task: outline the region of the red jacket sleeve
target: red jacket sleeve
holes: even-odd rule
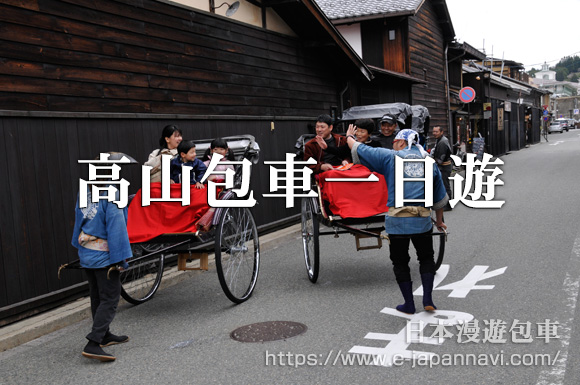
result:
[[[321,164],[322,152],[320,148],[315,139],[311,139],[310,141],[306,143],[304,153],[304,161],[308,160],[311,157],[317,161],[317,163],[312,165],[307,166],[312,169],[314,174],[317,174],[321,172]]]

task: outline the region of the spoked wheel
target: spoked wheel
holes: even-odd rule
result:
[[[446,241],[445,237],[445,233],[440,233],[442,234],[432,235],[433,241],[433,247],[435,259],[435,270],[437,271],[440,267],[443,261],[445,250],[445,245]]]
[[[257,281],[260,257],[258,231],[253,216],[248,208],[229,207],[222,210],[220,216],[219,223],[215,231],[215,257],[216,267],[221,287],[228,298],[235,303],[241,303],[245,301],[251,296]]]
[[[301,217],[301,224],[303,247],[304,255],[308,277],[312,283],[316,283],[319,273],[319,225],[317,215],[315,211],[314,202],[308,198],[302,198]]]
[[[127,260],[129,267],[120,274],[120,278],[122,286],[121,294],[124,299],[129,302],[136,305],[147,301],[152,298],[159,287],[163,273],[164,265],[164,255],[160,253],[154,254],[149,257],[142,257],[161,249],[163,245],[143,244],[132,245],[133,253],[132,259]]]

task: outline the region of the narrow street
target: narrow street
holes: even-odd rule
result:
[[[104,364],[80,356],[90,324],[87,320],[0,354],[0,384],[50,383],[55,384],[349,384],[580,384],[580,331],[577,326],[580,271],[580,129],[565,133],[549,135],[548,140],[502,157],[503,185],[496,188],[496,200],[506,200],[502,209],[472,209],[460,204],[444,215],[450,232],[443,264],[437,275],[434,300],[439,310],[429,317],[424,313],[416,314],[411,323],[391,310],[402,301],[390,264],[387,244],[381,249],[356,252],[354,237],[347,235],[321,237],[321,270],[318,282],[312,285],[306,276],[299,234],[263,251],[260,276],[252,299],[235,307],[222,293],[214,267],[208,272],[192,274],[192,278],[159,291],[152,300],[139,306],[122,305],[112,326],[112,332],[130,335],[130,342],[106,348],[118,358],[114,363]],[[293,321],[307,325],[306,333],[284,340],[260,343],[242,343],[229,338],[232,331],[241,326],[264,321]],[[356,357],[372,357],[354,352],[380,352],[382,356],[405,351],[416,353],[417,360],[400,360],[389,366],[382,362],[347,361]],[[405,348],[389,342],[399,333],[406,336],[408,329],[424,330],[424,340],[413,341]],[[449,334],[430,337],[436,330],[432,320],[458,320],[472,323],[445,327]],[[420,287],[417,261],[410,263],[416,288]]]

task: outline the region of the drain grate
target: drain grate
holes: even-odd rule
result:
[[[242,342],[263,342],[280,340],[284,340],[304,333],[307,329],[306,325],[297,322],[287,321],[267,321],[243,326],[234,330],[230,333],[230,337],[235,340]]]

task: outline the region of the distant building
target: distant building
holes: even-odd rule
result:
[[[578,89],[576,84],[570,82],[560,81],[548,79],[542,79],[534,78],[533,81],[534,85],[538,87],[553,92],[552,98],[571,96],[577,95]]]
[[[552,70],[550,70],[548,64],[545,62],[542,66],[542,70],[535,73],[535,79],[548,80],[556,80],[556,72]]]
[[[560,81],[556,80],[556,71],[550,70],[546,62],[542,66],[542,70],[536,73],[534,78],[532,78],[533,84],[540,88],[548,90],[552,92],[552,98],[567,96],[573,96],[577,95],[578,91],[578,84],[573,83],[565,81]]]

